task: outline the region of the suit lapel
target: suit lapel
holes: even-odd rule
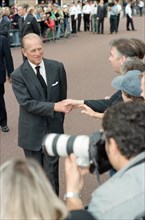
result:
[[[43,58],[46,73],[47,85],[47,99],[49,100],[51,92],[52,85],[53,81],[53,76],[52,78],[53,74],[53,69],[50,61],[47,60],[47,61],[44,59]]]

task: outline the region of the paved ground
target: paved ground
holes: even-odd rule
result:
[[[85,99],[89,99],[102,98],[113,93],[113,88],[111,88],[110,83],[112,79],[115,75],[108,60],[110,48],[109,47],[109,43],[111,39],[123,37],[133,37],[145,40],[145,17],[140,17],[136,16],[134,20],[135,27],[138,31],[131,32],[125,31],[125,26],[126,18],[121,18],[119,33],[110,35],[109,32],[108,18],[105,22],[105,35],[95,35],[89,32],[81,32],[67,39],[62,39],[54,43],[52,42],[44,44],[45,57],[58,60],[63,62],[67,71],[68,87],[68,98]],[[17,135],[18,107],[17,101],[15,99],[10,85],[6,82],[6,93],[5,97],[8,114],[8,124],[10,128],[10,133],[2,133],[0,129],[0,164],[11,158],[17,158],[24,157],[23,152],[17,145]],[[65,132],[69,134],[91,134],[99,129],[101,125],[101,122],[85,115],[80,114],[79,110],[75,110],[66,116],[65,123]],[[85,186],[83,192],[83,198],[85,205],[90,199],[90,193],[99,185],[94,175],[88,175],[85,179]],[[65,192],[63,159],[60,160],[60,196],[62,196]],[[22,60],[21,53],[19,48],[13,48],[12,52],[15,64],[15,68],[21,64]],[[100,184],[108,178],[108,174],[103,174],[100,179]]]

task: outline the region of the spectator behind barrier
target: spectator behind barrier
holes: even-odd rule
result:
[[[130,219],[135,219],[139,215],[145,211],[144,200],[145,202],[145,193],[144,180],[145,174],[144,170],[145,164],[145,102],[122,102],[108,109],[104,116],[103,123],[104,135],[105,133],[106,150],[108,157],[114,169],[118,171],[115,175],[103,184],[93,192],[91,201],[88,205],[88,211],[97,219],[102,220],[109,219],[114,220],[119,219],[123,220]],[[74,154],[70,154],[72,155],[65,160],[66,186],[66,195],[65,195],[67,206],[70,210],[80,209],[84,207],[80,196],[80,194],[84,184],[83,179],[83,175],[87,173],[88,169],[80,169],[76,163],[76,158]]]

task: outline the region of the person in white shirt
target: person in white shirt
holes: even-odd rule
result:
[[[117,18],[117,33],[118,31],[120,20],[120,16],[122,9],[122,7],[118,2],[117,7],[118,5]]]
[[[78,20],[77,25],[77,31],[80,32],[81,23],[82,13],[82,5],[80,1],[78,1],[76,8],[77,6],[77,22]]]
[[[140,15],[141,17],[142,15],[142,11],[144,6],[144,2],[141,0],[140,0],[138,4]]]
[[[91,8],[91,20],[92,30],[93,34],[97,33],[98,31],[98,27],[97,12],[97,7],[98,9],[97,1],[94,1],[94,3]]]
[[[76,34],[77,33],[76,29],[76,25],[77,13],[77,6],[76,8],[75,3],[73,0],[71,3],[71,6],[69,10],[70,17],[71,19],[72,33]]]
[[[83,14],[84,24],[84,31],[89,31],[90,29],[90,19],[91,7],[87,1],[85,1],[85,5],[83,7],[83,11],[82,9]]]
[[[133,20],[132,16],[131,1],[129,1],[125,8],[126,17],[127,19],[126,23],[126,27],[127,31],[130,31],[129,25],[131,25],[132,31],[135,31]]]

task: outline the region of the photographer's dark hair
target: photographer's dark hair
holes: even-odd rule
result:
[[[116,142],[120,151],[126,158],[130,159],[130,158],[135,156],[144,151],[145,151],[145,103],[141,102],[125,102],[127,103],[122,102],[122,103],[117,104],[106,111],[103,121],[103,126],[107,141],[111,138],[115,139]]]
[[[110,42],[110,46],[113,47],[115,47],[120,54],[127,57],[139,57],[140,59],[144,59],[143,58],[145,54],[145,49],[144,51],[145,45],[145,43],[142,41],[138,39],[139,40],[133,39],[135,38],[130,39],[124,38],[118,38],[120,39],[115,39]]]

